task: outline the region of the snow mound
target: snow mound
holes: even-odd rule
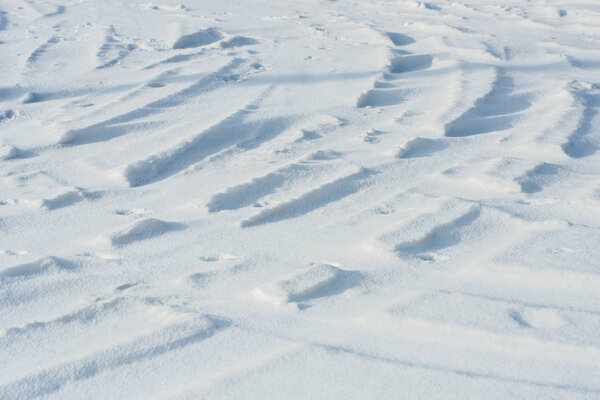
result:
[[[218,41],[223,38],[223,34],[214,28],[208,28],[188,35],[184,35],[179,37],[173,44],[172,49],[185,49],[199,47],[208,45]]]

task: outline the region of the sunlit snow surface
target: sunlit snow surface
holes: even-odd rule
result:
[[[137,2],[109,0],[1,0],[0,5],[0,399],[599,399],[600,389],[600,3],[596,0],[429,1],[347,0]]]

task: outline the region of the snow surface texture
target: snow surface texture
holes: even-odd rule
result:
[[[4,0],[0,2],[0,399],[600,399],[600,3],[596,0],[432,0],[424,2],[406,0],[174,1]]]

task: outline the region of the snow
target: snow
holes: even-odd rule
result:
[[[75,0],[5,0],[0,3],[0,399],[529,399],[595,399],[600,397],[600,7],[596,0],[509,0],[496,4],[482,0],[353,0],[132,2]]]

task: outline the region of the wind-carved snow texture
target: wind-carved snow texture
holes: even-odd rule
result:
[[[373,172],[363,169],[353,174],[348,175],[331,182],[318,187],[303,194],[297,198],[286,201],[274,207],[266,209],[241,222],[241,227],[250,227],[298,217],[329,204],[340,200],[350,195],[359,191],[364,182]]]
[[[104,38],[103,43],[97,51],[96,56],[99,62],[96,69],[102,69],[111,67],[119,63],[134,50],[136,49],[136,45],[131,43],[129,44],[124,44],[116,38],[117,33],[113,25],[111,26]]]
[[[122,246],[130,244],[140,240],[144,240],[159,236],[171,231],[181,230],[185,228],[185,225],[178,223],[162,221],[154,218],[149,218],[136,222],[134,225],[119,232],[113,233],[110,237],[111,244],[115,246]]]
[[[406,158],[425,157],[430,155],[438,151],[444,150],[447,146],[447,145],[443,140],[439,139],[430,139],[418,137],[410,140],[400,148],[397,154],[397,158]]]
[[[262,300],[271,302],[276,305],[282,305],[288,303],[296,303],[308,301],[319,297],[323,297],[339,293],[354,285],[360,277],[356,272],[342,270],[334,266],[324,264],[322,265],[314,266],[291,277],[267,284],[253,290],[252,294],[256,297]]]
[[[271,136],[275,136],[285,129],[288,123],[286,119],[278,117],[267,121],[249,121],[249,116],[253,111],[242,109],[198,135],[192,137],[178,144],[172,148],[153,155],[148,158],[130,164],[125,167],[123,174],[130,186],[138,186],[151,183],[174,174],[206,158],[232,146],[249,144],[249,141],[266,140]]]
[[[9,160],[17,157],[19,153],[18,154],[18,150],[15,146],[2,144],[0,142],[0,160]]]
[[[515,85],[514,80],[503,71],[497,71],[496,82],[494,82],[490,91],[476,102],[474,106],[458,118],[445,126],[445,135],[449,137],[461,137],[500,131],[512,128],[513,124],[519,113],[527,109],[530,105],[526,95],[514,95]]]
[[[542,163],[537,166],[519,178],[517,180],[521,186],[522,193],[533,193],[541,191],[544,185],[551,183],[554,177],[559,174],[561,167],[557,165],[548,163]]]
[[[255,178],[250,182],[242,184],[229,188],[223,193],[215,194],[207,205],[210,212],[238,209],[252,204],[266,196],[273,193],[279,188],[286,186],[297,184],[299,180],[309,180],[312,178],[333,172],[330,167],[336,164],[325,162],[321,162],[316,160],[328,160],[337,158],[336,155],[331,155],[324,152],[318,152],[308,156],[303,160],[285,166],[273,172],[261,177]]]
[[[52,36],[45,42],[33,50],[28,57],[26,61],[27,65],[31,66],[33,64],[37,63],[40,58],[44,55],[51,46],[59,42],[59,38],[55,36]],[[30,99],[29,102],[33,102]]]
[[[480,211],[477,209],[473,209],[455,219],[443,224],[437,225],[420,237],[416,239],[400,243],[395,247],[395,251],[402,254],[420,253],[426,251],[437,250],[452,246],[461,242],[460,230],[473,222],[479,217]]]
[[[417,1],[350,0],[133,2],[106,1],[2,0],[0,4],[0,400],[47,399],[598,399],[600,395],[600,6],[597,0]]]
[[[67,260],[55,257],[46,257],[48,258],[41,259],[28,263],[0,270],[0,276],[4,282],[8,282],[13,279],[25,279],[32,278],[39,275],[64,271],[69,271],[75,268],[72,263]]]
[[[402,79],[402,74],[428,69],[432,66],[433,60],[433,56],[428,54],[414,54],[397,48],[412,44],[416,41],[409,36],[395,32],[388,32],[387,35],[396,48],[390,50],[391,54],[388,67],[387,72],[383,74],[383,80],[377,82],[374,89],[368,91],[360,96],[357,101],[357,107],[393,106],[404,102],[404,91],[397,82]]]
[[[596,130],[594,130],[593,120],[598,114],[598,109],[600,109],[600,89],[596,88],[590,93],[583,88],[576,88],[573,93],[578,103],[583,109],[581,118],[575,130],[568,136],[567,140],[562,146],[563,151],[569,156],[575,158],[580,158],[592,155],[597,151],[600,145],[599,137]]]

